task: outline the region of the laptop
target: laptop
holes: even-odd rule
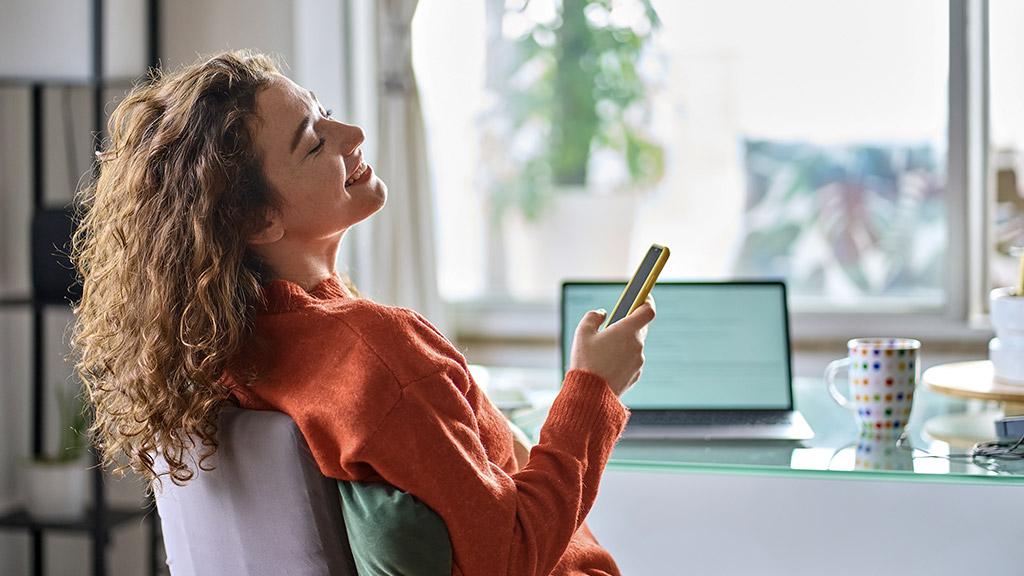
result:
[[[653,290],[658,315],[649,328],[644,350],[645,362],[640,380],[621,397],[632,414],[622,437],[648,439],[756,439],[799,440],[813,437],[813,432],[794,406],[786,287],[782,281],[747,281],[691,282],[660,281]],[[571,343],[576,326],[587,310],[613,307],[626,283],[569,281],[562,284],[560,330],[563,373],[568,370]]]

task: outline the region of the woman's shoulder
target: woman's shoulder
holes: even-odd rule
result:
[[[385,336],[393,335],[398,332],[426,330],[438,333],[427,320],[413,310],[379,303],[367,298],[357,298],[337,302],[323,309],[325,316],[346,325],[352,329],[368,336],[378,335]]]
[[[466,369],[465,357],[426,318],[410,309],[382,304],[361,297],[329,308],[323,312],[351,337],[356,339],[395,371],[400,380],[414,379],[428,373],[453,368]]]

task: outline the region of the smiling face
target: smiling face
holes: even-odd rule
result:
[[[279,76],[258,94],[256,101],[256,114],[259,119],[255,127],[255,142],[263,157],[263,167],[267,179],[282,200],[281,211],[271,215],[267,233],[252,243],[263,244],[284,240],[301,244],[316,244],[328,241],[338,242],[348,228],[372,215],[385,204],[387,193],[386,186],[363,161],[361,146],[365,137],[361,128],[333,120],[312,94],[283,76]]]

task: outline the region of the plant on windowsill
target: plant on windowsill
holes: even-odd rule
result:
[[[532,8],[545,0],[531,0],[505,9],[503,16],[503,35],[512,36],[507,74],[495,74],[501,109],[496,112],[505,133],[498,135],[507,146],[493,161],[508,162],[519,169],[496,172],[491,190],[491,209],[496,215],[513,206],[529,221],[539,217],[558,193],[594,190],[605,193],[646,188],[660,181],[664,171],[664,150],[649,133],[650,107],[647,85],[637,66],[660,21],[649,0],[618,1],[608,0],[564,0],[544,8]]]
[[[641,59],[661,21],[648,0],[527,0],[514,5],[503,3],[500,49],[489,51],[489,85],[495,94],[494,107],[484,118],[483,160],[486,167],[485,184],[492,223],[506,230],[542,226],[546,219],[559,229],[576,220],[590,226],[627,253],[639,193],[654,186],[664,174],[664,149],[650,133],[651,111],[648,85],[640,70]],[[522,251],[533,267],[541,264],[536,249],[560,244],[564,240],[552,235]],[[594,252],[614,261],[607,249],[599,248],[590,238],[566,234],[573,247],[594,246]],[[517,239],[506,244],[525,242],[521,233],[512,234]],[[624,238],[607,235],[612,230],[623,233]],[[565,273],[563,260],[558,271]]]
[[[79,521],[85,514],[85,492],[88,481],[88,456],[90,444],[88,438],[89,414],[81,396],[65,388],[57,388],[56,393],[59,427],[58,444],[55,452],[39,454],[27,459],[24,467],[25,493],[25,505],[29,516],[38,521],[51,522]]]

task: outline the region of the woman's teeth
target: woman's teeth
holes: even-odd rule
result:
[[[359,179],[364,174],[368,167],[365,163],[361,163],[353,175],[344,184],[344,186],[348,187]]]

